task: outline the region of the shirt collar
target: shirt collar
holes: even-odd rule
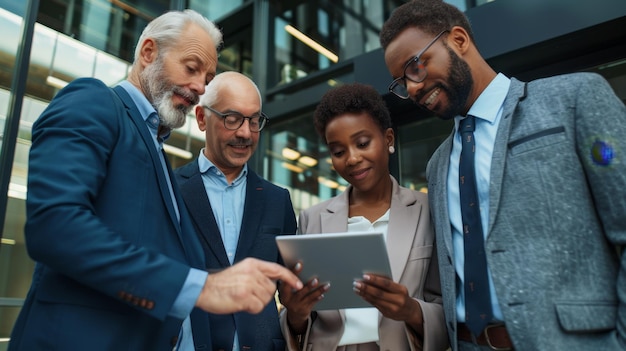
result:
[[[489,122],[493,125],[508,93],[510,83],[510,79],[501,73],[498,73],[496,76],[482,92],[473,104],[468,112],[468,114]],[[455,117],[455,126],[457,130],[458,128],[459,121],[465,117],[460,116]]]
[[[200,149],[200,154],[198,158],[199,171],[203,174],[215,174],[223,176],[223,173],[205,156],[204,152],[204,148]],[[247,176],[248,169],[245,163],[242,170],[235,180],[233,181],[233,185],[237,184],[243,179]],[[210,169],[211,172],[207,173]]]
[[[151,113],[156,113],[156,111],[149,101],[141,91],[127,80],[122,80],[119,84],[128,93],[138,109],[144,121],[148,121],[147,120]]]
[[[135,86],[127,80],[122,80],[119,84],[130,96],[139,111],[142,118],[147,124],[151,130],[152,134],[157,135],[158,133],[159,122],[158,115],[156,110],[142,92]],[[167,139],[170,135],[171,131],[167,131],[166,134],[158,136],[158,138],[161,142]]]

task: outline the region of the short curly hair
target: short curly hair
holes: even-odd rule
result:
[[[379,35],[381,47],[386,50],[389,44],[402,32],[407,28],[412,27],[416,27],[429,34],[436,35],[443,31],[448,30],[455,26],[459,26],[465,29],[473,42],[475,42],[472,29],[468,19],[463,12],[456,7],[441,0],[412,0],[400,6],[394,10],[389,18],[384,24]]]
[[[381,96],[372,86],[360,83],[348,83],[332,89],[326,92],[317,106],[314,113],[314,125],[317,132],[326,143],[325,132],[328,123],[338,116],[348,113],[365,113],[370,116],[375,123],[379,126],[381,131],[383,132],[392,127],[391,117],[386,105]]]

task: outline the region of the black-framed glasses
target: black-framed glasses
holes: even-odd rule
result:
[[[420,83],[427,77],[427,73],[425,65],[421,60],[421,56],[445,33],[449,30],[444,30],[436,36],[415,56],[405,64],[402,76],[397,78],[392,81],[388,88],[390,92],[402,99],[409,99],[409,93],[406,86],[406,81],[407,79],[416,83]]]
[[[269,119],[263,112],[258,113],[251,116],[245,116],[240,113],[235,111],[231,111],[224,113],[218,111],[210,107],[202,105],[202,107],[207,109],[218,116],[222,118],[225,128],[231,130],[236,130],[240,128],[243,124],[246,119],[249,121],[249,128],[251,132],[260,132],[264,127],[267,123]]]

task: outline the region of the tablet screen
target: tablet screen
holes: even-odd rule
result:
[[[280,252],[287,267],[292,267],[300,260],[303,264],[303,269],[299,276],[304,284],[315,276],[322,284],[327,282],[331,284],[329,291],[325,292],[325,297],[315,305],[314,310],[320,310],[373,307],[353,291],[353,280],[362,278],[363,273],[373,273],[391,277],[391,271],[383,234],[379,232],[345,232],[343,233],[327,233],[277,236],[276,241]]]

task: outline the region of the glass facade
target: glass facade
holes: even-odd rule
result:
[[[288,83],[329,67],[341,61],[347,60],[380,47],[378,35],[383,23],[392,10],[404,2],[399,0],[393,1],[389,0],[385,1],[353,0],[332,1],[318,0],[314,1],[305,1],[279,2],[275,9],[276,14],[273,20],[274,44],[275,50],[273,75],[268,78],[273,86]]]
[[[218,71],[237,70],[253,78],[260,87],[271,121],[262,133],[258,149],[250,164],[255,170],[269,180],[290,190],[296,212],[340,193],[348,184],[333,170],[326,147],[313,129],[312,117],[315,105],[324,92],[336,85],[356,80],[372,84],[383,94],[391,109],[396,131],[397,152],[391,160],[391,170],[402,185],[415,189],[425,189],[426,182],[424,174],[428,159],[437,146],[451,132],[451,123],[424,116],[415,117],[416,111],[404,102],[385,95],[390,78],[382,62],[378,34],[384,21],[397,6],[405,2],[400,0],[248,0],[176,0],[46,0],[40,2],[33,33],[32,46],[24,92],[17,97],[22,101],[12,166],[0,170],[10,176],[7,194],[0,194],[7,201],[0,251],[0,351],[5,350],[13,324],[29,285],[34,264],[27,255],[23,235],[31,127],[48,103],[65,84],[79,77],[95,77],[112,86],[126,78],[133,56],[134,47],[142,30],[151,19],[175,6],[194,9],[217,22],[224,33],[225,42],[219,56]],[[0,127],[5,130],[10,110],[13,78],[21,64],[16,62],[29,0],[0,0]],[[626,101],[626,54],[618,36],[615,49],[590,47],[600,54],[593,60],[578,61],[567,66],[571,70],[595,71],[605,76],[622,99]],[[189,116],[186,125],[172,133],[166,148],[173,167],[181,166],[197,156],[204,143],[204,136],[197,128],[194,116]],[[483,0],[450,0],[449,2],[464,10],[492,2]],[[515,67],[521,73],[552,63],[547,59],[537,60],[532,68],[520,63]],[[369,57],[377,57],[375,66],[368,61]],[[601,0],[608,3],[619,0]]]

